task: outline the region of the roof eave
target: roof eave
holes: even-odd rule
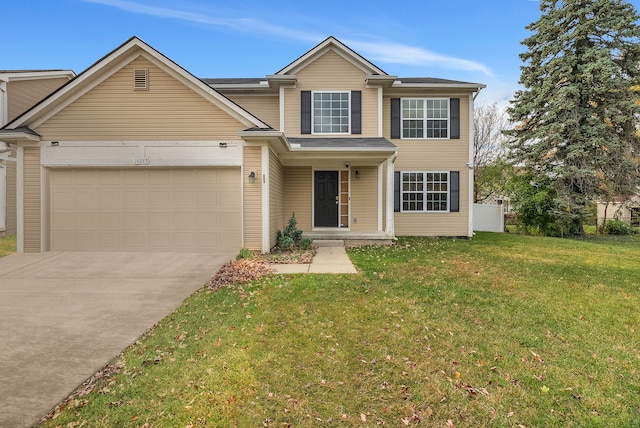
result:
[[[475,83],[402,83],[399,79],[392,84],[392,88],[401,88],[414,89],[418,88],[427,89],[465,89],[480,90],[487,87],[485,84]]]
[[[39,142],[41,138],[40,135],[30,130],[10,129],[0,129],[0,141],[11,143],[28,142]]]
[[[391,87],[397,79],[397,76],[387,75],[366,75],[365,78],[366,84],[372,86],[376,86]]]

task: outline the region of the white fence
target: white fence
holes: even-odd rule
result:
[[[473,204],[473,231],[504,232],[504,204]]]

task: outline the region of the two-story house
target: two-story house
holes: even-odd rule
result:
[[[307,237],[386,241],[402,235],[445,236],[472,236],[472,116],[474,96],[483,88],[482,84],[430,78],[402,78],[390,75],[331,36],[271,76],[252,79],[200,79],[134,36],[55,92],[0,130],[0,139],[15,148],[17,163],[18,246],[20,251],[79,250],[122,251],[205,251],[247,248],[266,252],[276,244],[277,229],[282,229],[293,212]]]

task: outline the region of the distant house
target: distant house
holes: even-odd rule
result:
[[[485,85],[433,78],[400,78],[387,73],[331,36],[274,74],[259,78],[199,79],[135,36],[0,130],[0,140],[9,143],[17,158],[18,250],[32,253],[51,250],[126,251],[190,251],[237,250],[243,247],[266,252],[276,244],[276,234],[293,212],[305,235],[316,239],[389,240],[401,235],[472,236],[472,117],[474,97]]]
[[[68,70],[0,70],[0,127],[19,116],[39,101],[74,77],[75,73]],[[15,150],[11,151],[6,143],[0,142],[0,237],[4,234],[15,234],[17,229],[16,196],[16,165]]]
[[[624,201],[620,198],[614,198],[614,200],[610,202],[597,202],[597,221],[599,227],[605,220],[618,219],[627,223],[635,227],[640,227],[640,196],[633,196],[629,201]]]

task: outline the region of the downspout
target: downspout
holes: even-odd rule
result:
[[[482,87],[478,87],[478,89],[474,96],[473,97],[473,101],[475,101],[477,97],[480,93],[482,89]]]

